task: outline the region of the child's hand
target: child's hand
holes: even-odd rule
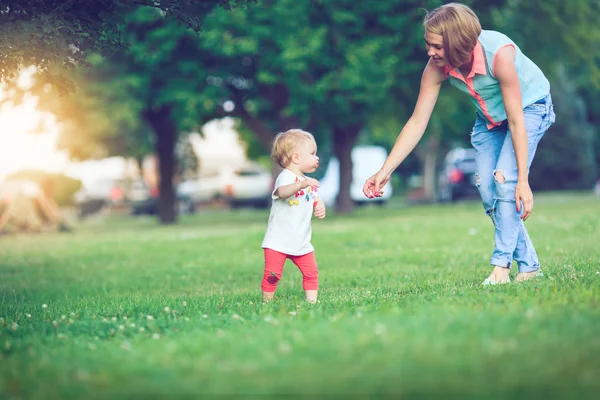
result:
[[[326,214],[326,208],[324,203],[320,200],[316,200],[314,203],[314,214],[317,218],[321,219],[325,218]]]
[[[306,179],[301,181],[301,188],[303,189],[309,187],[309,186],[313,188],[318,188],[320,185],[319,181],[313,178],[306,178]]]

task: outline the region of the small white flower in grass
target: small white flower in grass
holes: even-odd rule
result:
[[[14,322],[13,323],[11,326],[11,328],[14,332],[15,331],[18,329],[18,324]]]
[[[384,335],[386,332],[386,328],[383,324],[377,323],[379,324],[376,324],[374,329],[374,333],[379,336]]]
[[[27,313],[26,316],[27,318],[31,318],[31,315]]]
[[[232,319],[237,320],[241,319],[239,318],[241,317],[237,314],[233,314],[232,317]]]
[[[154,333],[152,336],[152,338],[156,340],[160,339],[160,335],[158,333]]]
[[[135,323],[131,323],[130,326],[131,328],[135,328],[136,326],[136,324]]]
[[[76,376],[78,380],[83,381],[87,381],[90,379],[90,375],[87,371],[81,370],[79,370],[76,372]]]
[[[155,318],[151,315],[148,315],[146,316],[147,320],[152,320]]]
[[[255,304],[251,301],[249,301],[249,304],[251,305]]]
[[[53,326],[57,327],[58,326],[58,322],[55,320],[52,321]]]
[[[125,316],[124,315],[123,320],[127,320],[128,318],[129,317]]]
[[[190,321],[190,318],[189,317],[185,317],[185,321]]]
[[[295,316],[298,314],[294,311],[291,311],[287,313],[291,316]]]
[[[141,333],[145,331],[145,328],[144,327],[140,327],[139,330],[140,334]]]
[[[112,317],[111,320],[113,321],[117,321],[117,318],[116,317]]]
[[[208,315],[207,314],[203,314],[203,316],[202,317],[206,319],[207,317],[208,319]]]
[[[48,307],[47,304],[42,304],[42,308],[45,309]]]
[[[169,313],[170,312],[170,308],[167,306],[168,307],[164,307],[164,311],[165,313]]]
[[[183,306],[186,307],[187,306],[187,302],[185,301],[183,301]]]
[[[124,331],[125,330],[125,326],[123,325],[119,325],[118,329],[121,331]]]
[[[286,355],[290,353],[292,349],[291,345],[290,344],[286,342],[282,342],[279,346],[279,352],[282,354]]]
[[[108,322],[108,319],[104,317],[102,318],[102,322]]]
[[[66,320],[66,315],[61,315],[61,320]]]
[[[72,312],[70,313],[71,317],[74,317],[76,315],[74,314],[76,313]]]
[[[597,270],[596,275],[600,275],[600,271],[598,271]]]

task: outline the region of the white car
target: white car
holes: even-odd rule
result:
[[[194,204],[198,204],[210,202],[216,199],[220,194],[223,178],[220,174],[216,174],[209,176],[202,176],[196,179],[189,179],[182,182],[178,185],[177,190],[178,195],[190,199]]]
[[[363,188],[365,181],[380,169],[387,157],[387,152],[384,147],[376,146],[357,146],[352,149],[351,155],[353,164],[352,179],[350,190],[350,196],[353,201],[358,204],[374,203],[379,204],[383,204],[391,198],[393,190],[391,180],[387,183],[383,189],[383,196],[375,198],[367,198],[363,192]],[[336,157],[332,157],[329,162],[325,173],[323,177],[320,181],[319,195],[323,200],[327,207],[334,206],[338,195],[340,187],[340,179],[339,162]]]
[[[221,195],[227,201],[231,207],[236,208],[242,206],[269,207],[271,203],[271,195],[273,188],[274,182],[270,171],[263,167],[255,163],[251,163],[223,175],[223,183]]]

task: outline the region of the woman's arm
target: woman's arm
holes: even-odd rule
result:
[[[380,171],[367,180],[363,188],[364,194],[368,197],[381,197],[382,194],[380,190],[387,182],[391,174],[410,153],[418,143],[422,137],[425,131],[438,97],[442,82],[447,79],[442,69],[436,66],[430,61],[425,68],[421,80],[420,90],[416,105],[413,113],[401,131],[392,149]]]
[[[521,201],[523,204],[523,211],[521,218],[526,221],[533,208],[533,195],[529,186],[528,179],[528,141],[523,111],[522,98],[521,90],[518,75],[514,64],[515,58],[515,49],[511,46],[507,46],[499,51],[495,56],[494,65],[494,72],[500,84],[501,92],[506,112],[516,158],[518,173],[518,178],[515,193],[516,207],[519,212],[521,211]]]

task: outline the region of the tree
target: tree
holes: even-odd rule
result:
[[[204,58],[215,65],[209,69],[216,85],[225,90],[221,97],[231,99],[235,104],[234,114],[257,135],[265,149],[269,149],[273,133],[295,126],[305,128],[316,134],[320,145],[331,145],[332,151],[340,161],[340,192],[337,202],[337,211],[348,212],[353,207],[348,191],[352,177],[351,150],[369,118],[394,97],[391,92],[394,87],[409,88],[407,82],[423,69],[425,54],[421,51],[419,57],[413,56],[422,45],[421,35],[416,35],[422,16],[419,10],[420,1],[357,2],[348,0],[322,1],[303,1],[282,0],[260,2],[262,6],[226,15],[217,10],[207,22],[201,38],[206,54]]]
[[[98,150],[129,155],[144,155],[151,143],[159,162],[159,218],[162,223],[172,223],[176,220],[173,178],[176,165],[175,147],[179,133],[197,125],[203,114],[215,108],[216,104],[209,102],[200,102],[202,92],[210,89],[201,66],[197,35],[190,28],[197,29],[202,16],[210,9],[209,5],[242,3],[241,2],[207,1],[157,2],[162,7],[140,7],[144,2],[128,2],[138,5],[134,8],[122,8],[120,3],[108,8],[119,22],[118,41],[113,43],[123,51],[111,51],[112,47],[100,55],[88,54],[81,60],[92,67],[84,71],[77,69],[75,82],[81,86],[81,91],[56,101],[61,85],[55,85],[49,94],[45,79],[40,79],[34,89],[43,100],[40,105],[54,112],[68,127],[61,141],[75,157],[84,158],[93,156]],[[46,64],[43,77],[65,72],[64,64]],[[93,19],[108,9],[97,10],[92,7],[80,12]],[[105,25],[91,25],[85,27],[97,33],[105,32]],[[92,51],[98,49],[96,42],[86,43]],[[89,144],[90,137],[93,144],[98,144],[99,150]],[[58,52],[52,60],[61,61]],[[51,44],[62,49],[60,42]]]
[[[253,0],[77,0],[0,0],[0,70],[0,82],[13,79],[23,66],[36,65],[47,80],[62,87],[73,88],[65,74],[51,74],[50,69],[71,71],[78,65],[86,65],[88,53],[110,54],[126,50],[127,43],[121,35],[125,17],[141,6],[153,8],[161,12],[166,18],[175,20],[198,33],[205,15],[216,5],[226,8]]]

